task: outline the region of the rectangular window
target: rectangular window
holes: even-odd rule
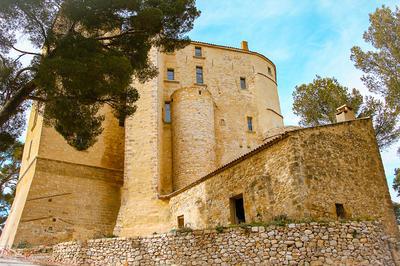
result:
[[[121,127],[125,127],[125,117],[121,118],[119,118],[119,126]]]
[[[195,47],[195,56],[198,57],[202,57],[202,48],[200,47]]]
[[[237,224],[244,223],[246,222],[245,217],[244,203],[243,196],[242,194],[239,195],[230,199],[231,220],[232,225],[233,224]]]
[[[247,89],[246,81],[247,80],[243,77],[240,78],[240,83],[241,89]]]
[[[184,220],[184,215],[179,216],[177,218],[178,228],[184,228],[185,225]]]
[[[337,218],[341,219],[345,219],[345,212],[343,204],[339,204],[337,203],[335,204],[336,210],[336,212]]]
[[[202,84],[204,83],[203,74],[203,68],[199,66],[197,66],[196,69],[196,83],[198,84]]]
[[[32,141],[31,139],[29,146],[27,158],[27,160],[29,160],[31,153],[32,145]]]
[[[253,118],[251,117],[247,117],[247,121],[248,131],[253,131]]]
[[[175,80],[175,78],[174,69],[167,69],[167,79],[170,80]]]
[[[171,106],[170,102],[165,102],[164,118],[164,122],[167,123],[171,123]]]
[[[38,106],[35,106],[34,109],[34,113],[33,122],[31,130],[34,130],[35,126],[36,126],[39,112],[38,110]]]
[[[270,67],[268,67],[268,74],[271,75],[272,75],[272,71]]]

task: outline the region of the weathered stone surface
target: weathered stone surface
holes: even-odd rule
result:
[[[17,246],[21,244],[36,245],[49,245],[73,239],[85,239],[112,234],[115,225],[120,203],[120,189],[123,177],[124,145],[124,129],[118,126],[118,122],[107,107],[100,112],[105,113],[104,130],[97,143],[87,151],[80,152],[69,146],[66,142],[54,129],[44,126],[43,119],[39,114],[35,125],[33,125],[33,117],[36,110],[33,110],[29,123],[26,143],[28,148],[32,142],[31,149],[25,148],[23,156],[16,196],[7,223],[1,235],[0,246],[5,247]]]
[[[394,237],[398,237],[398,230],[386,181],[383,167],[378,150],[372,125],[368,118],[313,128],[302,129],[289,132],[280,140],[276,140],[251,154],[240,159],[196,185],[173,196],[169,201],[173,223],[177,216],[184,214],[185,220],[194,229],[199,229],[232,223],[230,197],[243,194],[246,222],[270,221],[276,217],[284,215],[295,220],[307,219],[318,220],[337,220],[336,203],[343,204],[346,218],[351,219],[381,220],[387,233]],[[317,237],[320,232],[310,228],[305,236],[311,239]],[[346,233],[350,239],[359,231]],[[319,246],[325,245],[325,240],[321,239]]]
[[[162,264],[175,265],[266,265],[395,265],[389,247],[387,240],[384,240],[384,233],[380,224],[373,222],[358,222],[356,223],[332,223],[328,225],[324,224],[299,224],[278,228],[280,237],[275,234],[268,234],[274,230],[270,227],[264,228],[267,233],[254,230],[247,231],[240,228],[226,229],[221,234],[214,231],[196,231],[188,233],[177,232],[177,235],[163,236],[156,235],[149,237],[140,237],[132,239],[122,239],[124,238],[91,240],[85,243],[75,242],[70,242],[59,244],[53,247],[53,257],[55,261],[70,264],[101,265],[158,265]],[[291,235],[297,234],[300,236],[305,235],[307,230],[320,231],[319,237],[324,237],[328,241],[335,241],[339,244],[334,253],[330,248],[317,246],[318,238],[307,241],[296,240],[295,245],[292,246]],[[355,237],[358,239],[364,239],[365,243],[355,243],[345,236],[354,229],[359,230],[360,234]],[[270,241],[276,243],[276,248],[267,245]],[[361,231],[367,228],[369,233]],[[137,242],[137,245],[132,245],[132,242]],[[328,229],[333,229],[333,233]]]
[[[364,119],[307,129],[284,128],[278,99],[275,67],[271,61],[256,52],[195,42],[180,50],[168,55],[152,49],[149,55],[151,61],[159,70],[159,76],[143,84],[134,81],[133,86],[137,87],[140,94],[135,115],[127,118],[123,129],[107,109],[104,131],[95,146],[84,152],[76,152],[52,129],[43,126],[40,116],[36,127],[30,120],[27,142],[32,141],[32,149],[25,150],[16,199],[0,241],[0,246],[5,247],[25,241],[31,244],[50,244],[68,240],[85,239],[112,234],[128,237],[166,232],[178,227],[178,217],[183,218],[185,225],[193,229],[211,228],[236,222],[232,201],[242,194],[246,222],[258,224],[284,217],[296,220],[338,220],[335,204],[343,204],[346,219],[381,221],[388,236],[397,237],[398,233],[384,172],[371,121]],[[337,254],[340,244],[337,239],[330,239],[324,229],[312,223],[305,233],[289,231],[287,236],[277,227],[266,232],[260,227],[249,228],[250,232],[263,234],[263,239],[246,239],[244,245],[239,236],[229,239],[243,251],[255,246],[251,257],[258,257],[260,243],[270,246],[271,261],[288,263],[299,257],[298,252],[310,253],[319,248],[323,254]],[[346,238],[354,246],[368,243],[356,237],[360,234],[369,234],[368,228],[355,229],[351,223],[351,230],[340,232],[340,238]],[[196,84],[195,71],[198,66],[203,67],[204,84]],[[171,124],[164,120],[166,101],[172,106]],[[169,68],[175,69],[175,80],[166,80],[166,73]],[[193,57],[195,46],[201,46],[204,53],[202,57]],[[142,256],[159,256],[160,250],[153,249]],[[247,117],[252,117],[253,129],[248,131]],[[177,235],[169,234],[156,240],[161,242]],[[168,251],[164,264],[171,260],[173,251]],[[329,234],[337,235],[336,227],[328,227]],[[240,87],[240,78],[246,79],[246,87]],[[219,259],[225,263],[224,257],[202,261],[206,263]],[[178,241],[197,241],[189,237]],[[316,263],[327,262],[315,259]],[[123,169],[123,188],[121,177]]]

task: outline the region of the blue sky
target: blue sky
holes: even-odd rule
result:
[[[362,73],[355,68],[350,58],[350,49],[355,45],[365,48],[371,48],[362,40],[362,35],[369,25],[369,16],[375,9],[384,5],[394,8],[399,1],[356,0],[303,0],[299,1],[281,0],[254,0],[250,1],[228,0],[197,0],[197,6],[202,12],[201,17],[196,21],[194,29],[189,35],[190,39],[224,45],[239,47],[242,40],[248,40],[250,50],[262,53],[272,60],[277,66],[279,92],[282,110],[286,125],[297,124],[298,118],[292,113],[292,91],[296,85],[311,82],[316,75],[337,78],[340,83],[350,88],[357,88],[364,94],[369,93],[360,80]],[[392,185],[394,168],[400,165],[400,159],[396,153],[398,145],[394,145],[391,149],[386,150],[382,154],[387,178],[392,197],[395,201],[400,201],[391,187]]]

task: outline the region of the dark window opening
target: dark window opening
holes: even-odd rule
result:
[[[53,218],[52,221],[55,222],[57,221],[56,218]]]
[[[199,95],[203,94],[202,93],[201,89],[200,91],[199,89]]]
[[[31,130],[33,130],[35,127],[37,123],[39,111],[38,108],[38,106],[36,106],[34,110],[34,115],[33,122]]]
[[[125,118],[119,118],[119,125],[120,127],[124,127],[125,125]]]
[[[240,83],[241,89],[247,89],[246,80],[245,78],[241,77],[240,79]]]
[[[167,79],[170,80],[175,80],[175,76],[174,69],[167,69]]]
[[[29,159],[31,154],[32,145],[32,141],[30,141],[28,152],[27,159]]]
[[[272,71],[270,67],[268,67],[268,74],[271,75],[272,75]]]
[[[230,199],[231,215],[231,223],[234,224],[238,224],[245,223],[245,216],[244,203],[243,196],[241,193],[241,195],[234,197]]]
[[[177,219],[178,224],[178,228],[184,228],[184,224],[185,226],[184,221],[184,215],[180,215],[182,216],[178,216]]]
[[[195,47],[195,56],[198,57],[202,57],[202,48],[200,47]]]
[[[164,115],[164,122],[167,123],[171,123],[171,103],[169,102],[165,102]]]
[[[247,117],[247,123],[248,131],[253,131],[253,118],[251,117]]]
[[[345,212],[343,204],[337,204],[339,203],[335,204],[336,210],[336,212],[337,218],[341,219],[345,219]]]
[[[196,83],[199,84],[203,84],[204,81],[203,76],[203,68],[199,66],[197,66],[196,69]]]

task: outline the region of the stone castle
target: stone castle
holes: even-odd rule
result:
[[[35,108],[31,111],[16,198],[0,240],[0,246],[7,247],[21,243],[49,245],[70,240],[98,238],[113,235],[131,237],[167,232],[175,228],[189,227],[195,229],[214,228],[221,225],[267,221],[283,216],[293,219],[332,220],[343,219],[378,220],[382,222],[388,235],[397,236],[398,231],[382,163],[370,118],[355,120],[347,106],[338,110],[338,123],[312,128],[284,127],[278,96],[276,68],[272,61],[258,53],[249,51],[247,43],[243,41],[241,49],[199,42],[193,42],[183,49],[172,53],[162,53],[154,49],[149,56],[159,70],[159,76],[144,84],[134,84],[140,94],[137,112],[122,125],[114,118],[109,109],[102,109],[105,115],[104,130],[97,143],[87,151],[79,152],[70,147],[54,129],[44,126],[42,118]]]

